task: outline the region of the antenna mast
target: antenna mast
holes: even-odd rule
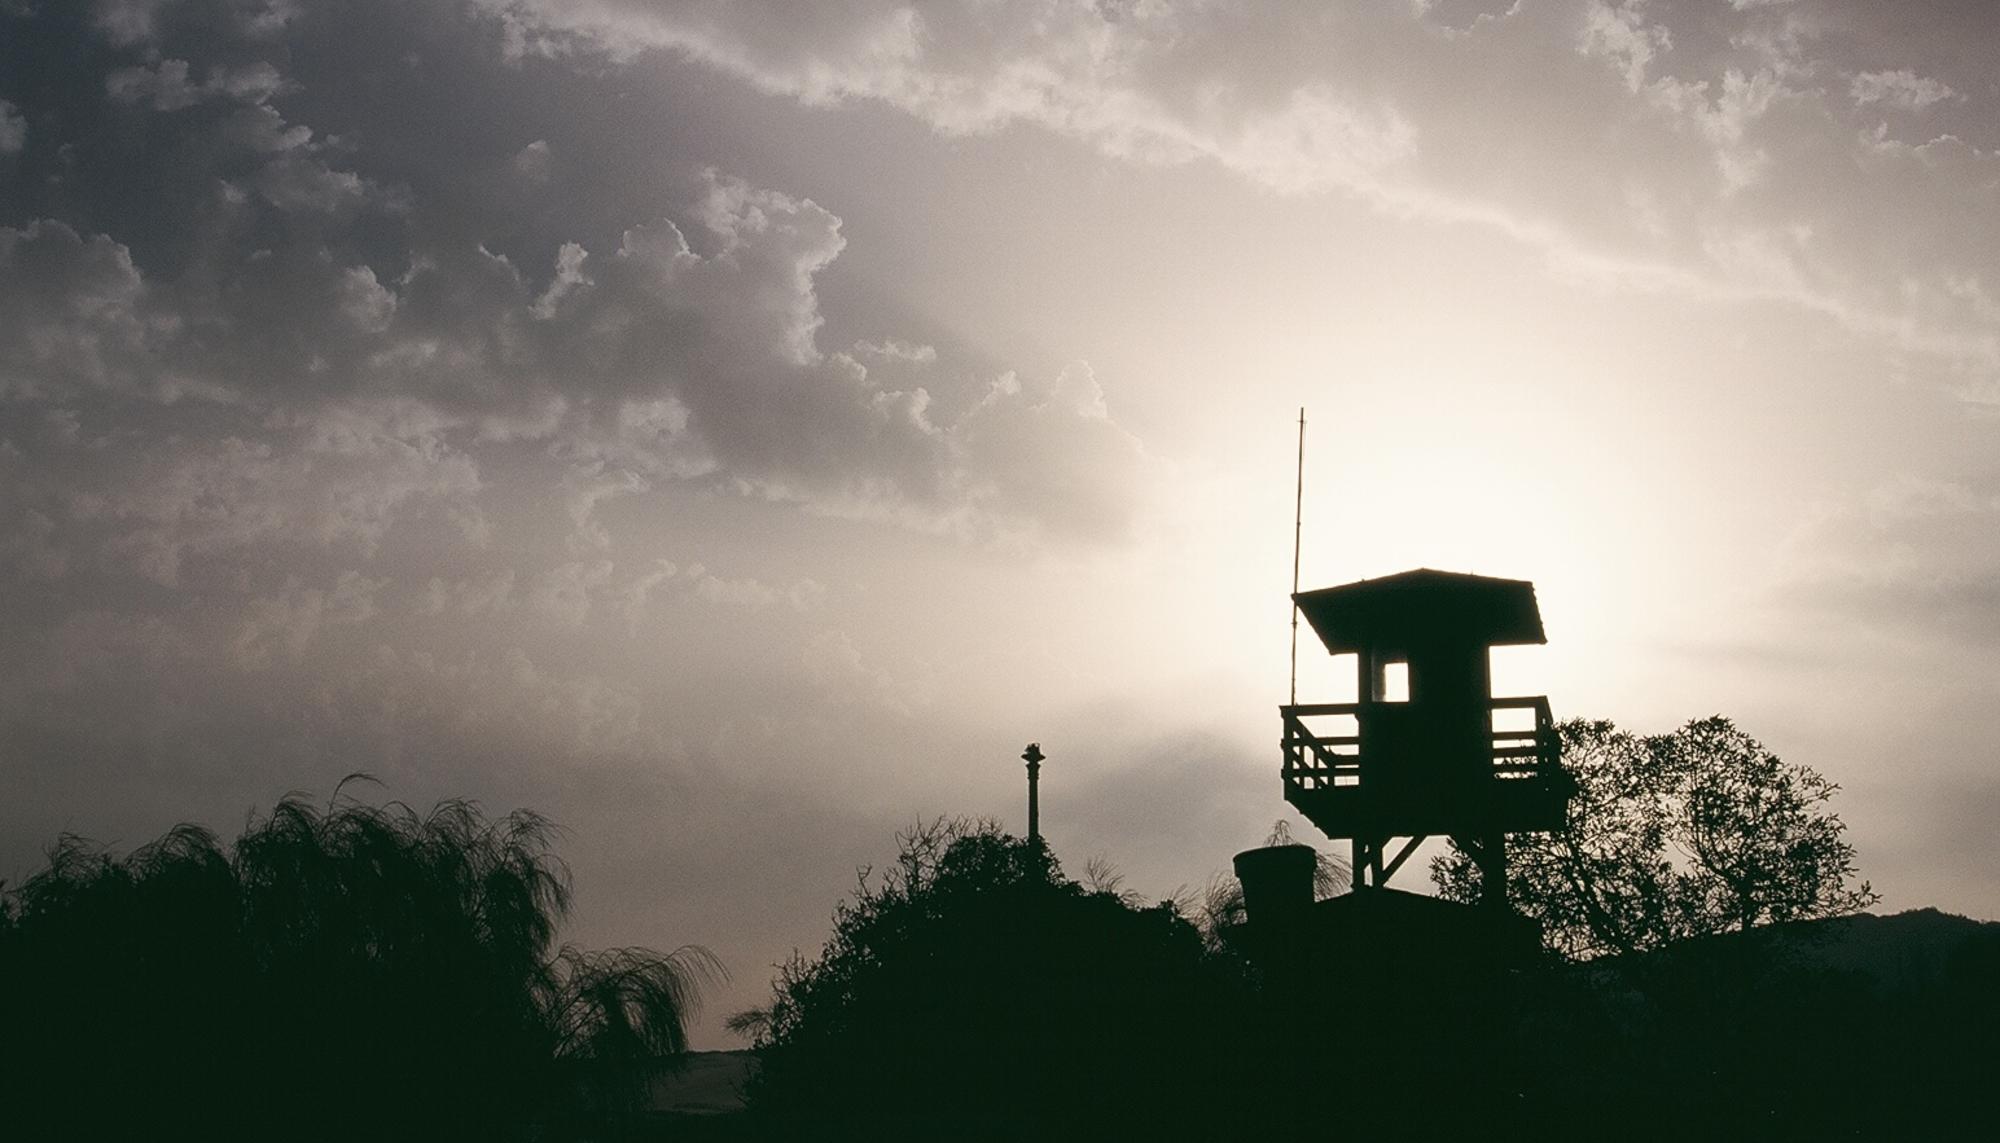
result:
[[[1295,597],[1299,589],[1299,579],[1302,515],[1303,468],[1305,421],[1305,410],[1302,405],[1299,410],[1297,475],[1295,498],[1294,559],[1293,563],[1292,588],[1290,667],[1290,705],[1296,705],[1298,609]]]

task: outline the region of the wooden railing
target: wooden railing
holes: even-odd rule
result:
[[[1381,748],[1375,744],[1377,720],[1391,710],[1406,715],[1412,713],[1407,703],[1370,702],[1366,703],[1303,704],[1280,707],[1283,721],[1283,776],[1287,790],[1320,790],[1360,786],[1374,765],[1389,760],[1375,756]],[[1492,777],[1499,780],[1535,779],[1552,771],[1559,763],[1559,741],[1545,696],[1495,697],[1489,703],[1488,724]],[[1495,729],[1496,714],[1510,710],[1532,711],[1532,727]]]
[[[1321,789],[1359,785],[1361,771],[1361,747],[1360,726],[1364,709],[1381,704],[1365,703],[1305,704],[1280,707],[1283,724],[1283,777],[1287,789]],[[1335,718],[1343,719],[1353,726],[1353,734],[1316,733],[1306,720],[1329,720]]]

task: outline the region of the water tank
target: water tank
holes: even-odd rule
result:
[[[1247,920],[1256,927],[1293,923],[1306,914],[1314,900],[1314,876],[1317,864],[1317,853],[1312,847],[1301,844],[1283,844],[1245,850],[1233,858],[1234,871],[1243,889]]]

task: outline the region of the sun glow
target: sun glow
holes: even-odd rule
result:
[[[1497,693],[1543,693],[1580,680],[1578,653],[1597,646],[1631,620],[1631,610],[1610,595],[1617,584],[1631,584],[1637,548],[1629,541],[1652,496],[1631,484],[1615,463],[1587,443],[1602,438],[1574,421],[1574,414],[1532,401],[1524,388],[1491,385],[1458,389],[1445,401],[1440,385],[1352,401],[1308,424],[1300,584],[1308,589],[1420,567],[1534,581],[1553,648],[1502,649],[1493,658]]]

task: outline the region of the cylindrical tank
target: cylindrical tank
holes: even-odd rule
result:
[[[1247,920],[1254,927],[1285,925],[1302,917],[1313,903],[1317,852],[1309,846],[1301,844],[1283,844],[1246,850],[1234,856],[1233,867],[1243,890]]]

